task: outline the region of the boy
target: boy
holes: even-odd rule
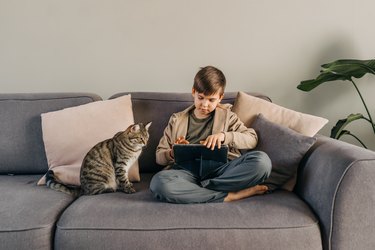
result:
[[[230,109],[231,105],[223,105],[219,103],[224,96],[226,81],[224,74],[218,69],[211,66],[201,68],[195,77],[192,92],[195,104],[181,112],[172,115],[156,150],[156,160],[158,164],[168,166],[167,169],[159,172],[151,179],[150,188],[157,200],[175,203],[188,203],[225,202],[233,201],[264,193],[268,190],[266,185],[260,185],[269,175],[271,171],[271,162],[269,158],[264,152],[258,151],[249,152],[241,156],[238,149],[253,149],[257,143],[257,136],[254,130],[246,127]],[[215,146],[221,147],[222,143],[229,146],[228,157],[230,161],[220,166],[207,176],[196,176],[189,171],[183,169],[174,163],[173,144],[188,144],[191,143],[200,143],[213,150]]]

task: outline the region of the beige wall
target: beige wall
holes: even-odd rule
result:
[[[301,80],[312,78],[318,74],[320,64],[342,58],[370,59],[375,57],[375,33],[373,29],[375,2],[371,0],[272,0],[257,1],[253,0],[234,1],[202,0],[179,1],[175,0],[63,0],[11,0],[0,0],[0,76],[1,92],[31,92],[86,91],[98,93],[105,98],[119,91],[190,91],[192,79],[199,67],[209,64],[217,66],[223,70],[228,80],[228,91],[257,91],[267,93],[276,103],[297,110],[329,118],[331,122],[321,132],[327,135],[335,120],[354,112],[365,112],[353,88],[349,83],[335,82],[324,85],[309,93],[300,92],[296,87]],[[370,76],[357,81],[375,117],[375,76]],[[351,128],[375,150],[375,136],[367,124],[361,123]]]

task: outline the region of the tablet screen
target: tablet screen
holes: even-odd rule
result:
[[[225,163],[227,162],[228,149],[228,145],[221,145],[220,149],[216,146],[214,150],[212,150],[203,145],[199,144],[177,144],[173,146],[175,162],[178,164],[189,161],[200,160],[210,160]]]

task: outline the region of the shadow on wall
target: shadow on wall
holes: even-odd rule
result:
[[[316,54],[315,58],[305,66],[311,68],[304,79],[300,79],[300,81],[314,78],[318,76],[322,64],[328,63],[340,59],[348,59],[357,58],[358,54],[349,35],[341,34],[329,34],[327,41],[326,46],[321,48],[320,52]],[[328,82],[309,92],[304,92],[304,99],[303,97],[304,106],[309,109],[309,113],[317,114],[331,106],[332,104],[344,102],[347,96],[354,95],[356,94],[351,83],[347,82],[334,81],[332,82]],[[299,83],[296,83],[296,88],[297,86]],[[331,120],[333,118],[327,117]]]

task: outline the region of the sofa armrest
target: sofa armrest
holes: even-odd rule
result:
[[[312,148],[308,151],[300,165],[297,183],[295,191],[303,200],[307,202],[319,218],[324,249],[374,249],[375,245],[375,215],[374,211],[375,207],[375,152],[323,136],[318,136],[318,140]]]

